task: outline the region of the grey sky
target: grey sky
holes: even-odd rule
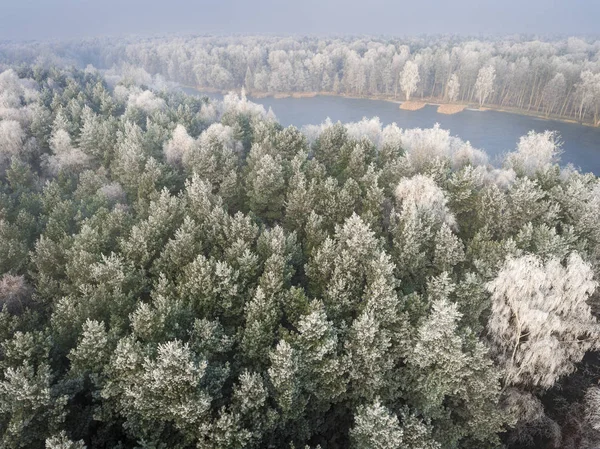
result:
[[[360,0],[151,0],[0,0],[0,40],[19,40],[41,39],[123,34],[151,34],[168,32],[217,33],[328,33],[410,35],[426,33],[496,34],[500,33],[563,34],[599,34],[600,0]]]

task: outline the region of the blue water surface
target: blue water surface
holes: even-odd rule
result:
[[[470,143],[475,147],[486,151],[491,160],[515,149],[520,137],[532,130],[539,132],[547,130],[557,131],[563,143],[563,153],[561,159],[563,165],[570,163],[583,171],[600,175],[600,128],[537,118],[533,117],[496,111],[465,110],[457,114],[449,115],[437,113],[437,106],[428,105],[417,111],[400,110],[398,104],[381,100],[357,99],[334,96],[318,96],[310,98],[248,98],[253,102],[264,105],[267,110],[270,106],[280,122],[283,126],[293,125],[300,127],[309,124],[319,124],[329,117],[332,121],[355,122],[365,118],[379,117],[383,125],[395,122],[400,128],[431,127],[437,123],[452,134]],[[212,98],[221,99],[221,94],[206,94],[186,88],[187,93],[207,95]]]

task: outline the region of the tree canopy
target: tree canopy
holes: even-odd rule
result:
[[[271,112],[232,92],[222,102],[137,85],[124,77],[114,85],[96,71],[24,65],[0,74],[2,106],[0,113],[0,446],[4,448],[345,448],[399,448],[592,447],[600,441],[598,378],[598,276],[600,272],[600,184],[596,176],[558,165],[559,145],[554,133],[528,134],[498,168],[489,164],[485,154],[439,128],[406,130],[374,120],[346,124],[329,122],[301,130],[280,126]],[[453,98],[463,82],[452,81]]]

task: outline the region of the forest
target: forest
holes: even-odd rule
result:
[[[273,112],[233,92],[219,102],[134,82],[135,73],[155,84],[157,80],[230,86],[280,82],[282,91],[293,87],[281,75],[286,68],[307,71],[297,89],[392,90],[405,51],[381,42],[292,40],[271,43],[272,53],[250,50],[255,40],[199,39],[184,49],[171,40],[58,49],[44,60],[40,44],[4,45],[0,90],[0,447],[8,449],[182,449],[271,448],[433,449],[538,448],[591,449],[600,445],[599,277],[600,273],[600,183],[597,177],[560,164],[561,140],[553,131],[525,134],[499,166],[490,164],[486,154],[440,128],[404,129],[372,119],[354,123],[325,123],[300,129],[280,126]],[[498,86],[486,101],[545,107],[546,83],[561,75],[565,89],[551,110],[579,114],[580,73],[592,68],[600,47],[572,39],[565,43],[461,43],[450,53],[439,40],[437,49],[417,46],[412,57],[419,68],[449,60],[421,77],[424,95],[441,96],[455,57],[473,60],[459,75],[458,98],[470,99],[480,65],[495,67]],[[125,55],[133,62],[122,70],[67,67],[68,58],[118,64]],[[358,85],[350,67],[359,67],[366,81]],[[564,44],[578,52],[562,55]],[[594,107],[585,103],[586,118]]]
[[[541,116],[574,120],[598,126],[600,122],[600,41],[577,37],[544,39],[525,36],[479,39],[455,36],[434,36],[404,39],[355,37],[333,38],[262,36],[187,36],[111,39],[93,39],[51,43],[0,43],[0,61],[29,63],[50,62],[84,67],[89,64],[102,69],[129,66],[130,70],[142,68],[152,76],[160,75],[162,80],[209,89],[226,90],[243,87],[256,94],[322,93],[394,99],[425,99],[436,102],[469,104],[525,112]]]

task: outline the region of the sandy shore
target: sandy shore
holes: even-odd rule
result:
[[[267,92],[252,92],[246,94],[254,98],[260,99],[269,97],[271,95]]]
[[[319,94],[316,92],[295,92],[291,94],[292,99],[293,98],[310,98],[315,97]]]
[[[283,92],[277,93],[258,91],[248,91],[247,94],[251,99],[259,99],[268,97],[279,98],[311,98],[317,96],[337,96],[345,98],[378,100],[400,104],[400,109],[413,111],[421,109],[426,105],[433,105],[438,106],[437,112],[441,114],[454,114],[462,111],[468,109],[468,105],[450,104],[440,103],[438,99],[423,99],[427,101],[411,101],[407,102],[392,97],[381,95],[365,95],[359,96],[355,95],[331,92]],[[544,120],[549,120],[567,123],[579,124],[585,126],[595,126],[590,122],[580,122],[574,119],[542,115],[528,111],[524,111],[512,108],[500,107],[496,107],[492,105],[475,109],[481,111],[489,110],[534,117]],[[222,90],[213,88],[207,88],[196,86],[182,85],[185,87],[192,88],[201,92],[220,92],[225,94],[233,90],[239,92],[239,89]]]
[[[443,114],[452,115],[450,114],[455,114],[462,111],[466,108],[466,105],[460,104],[440,104],[437,110],[438,113]]]
[[[402,103],[401,103],[399,107],[399,108],[403,110],[414,111],[424,108],[427,103],[423,102],[410,101],[406,101]]]

